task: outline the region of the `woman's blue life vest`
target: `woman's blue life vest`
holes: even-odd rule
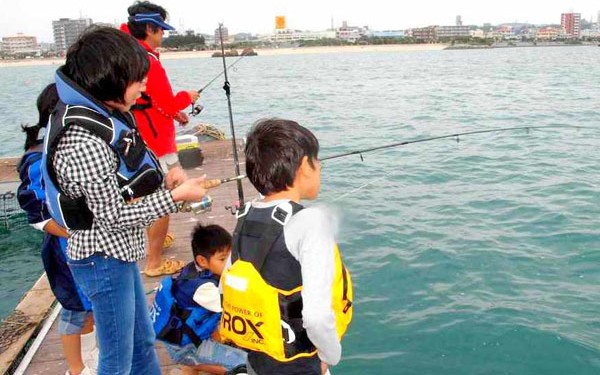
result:
[[[83,230],[92,228],[93,214],[89,209],[84,197],[72,198],[68,197],[60,189],[52,163],[55,150],[60,139],[71,125],[80,126],[104,140],[118,156],[119,163],[116,173],[123,200],[128,201],[151,194],[161,186],[163,181],[163,173],[156,157],[146,146],[137,129],[133,115],[110,110],[104,105],[82,89],[62,72],[60,67],[55,74],[56,85],[60,100],[51,115],[45,137],[42,167],[43,175],[46,185],[47,204],[52,217],[62,226],[72,230]]]
[[[64,309],[75,311],[91,311],[91,303],[75,282],[67,263],[66,249],[67,245],[67,239],[45,233],[42,245],[42,259],[45,271],[53,293]],[[20,206],[27,214],[27,219],[30,224],[40,223],[51,218],[45,203],[44,182],[41,171],[42,157],[42,151],[28,151],[22,158],[18,166],[21,183],[17,191],[17,198]]]
[[[219,326],[221,314],[209,310],[197,304],[193,299],[194,294],[199,287],[206,283],[213,283],[216,287],[219,280],[209,271],[198,271],[193,261],[185,267],[177,278],[167,277],[162,280],[153,303],[150,309],[150,314],[153,324],[156,338],[162,341],[182,347],[191,343],[198,347],[202,341],[208,339]]]

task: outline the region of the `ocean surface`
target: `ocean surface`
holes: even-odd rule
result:
[[[313,130],[320,140],[322,156],[425,137],[504,127],[559,125],[582,126],[592,128],[518,131],[477,135],[427,142],[366,154],[323,162],[322,190],[318,201],[338,210],[341,221],[339,242],[355,284],[355,318],[343,342],[343,361],[333,369],[332,374],[600,374],[600,183],[598,153],[600,145],[600,47],[559,47],[456,51],[345,53],[244,58],[229,72],[236,134],[242,137],[256,119],[274,116],[293,119]],[[35,97],[51,79],[54,66],[0,68],[0,156],[19,155],[23,138],[18,124],[36,122]],[[38,275],[41,265],[29,244],[18,250],[13,244],[0,241],[0,314],[5,314]],[[174,88],[199,89],[222,70],[221,59],[165,60]],[[220,79],[202,94],[205,110],[196,120],[214,124],[230,135],[226,100]]]

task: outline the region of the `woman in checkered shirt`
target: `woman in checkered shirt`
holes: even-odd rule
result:
[[[60,100],[50,121],[45,149],[46,171],[49,177],[46,189],[53,217],[61,219],[69,229],[68,262],[75,279],[92,303],[100,351],[98,374],[161,374],[154,346],[154,334],[147,307],[144,289],[136,262],[145,256],[145,228],[161,217],[177,211],[176,201],[199,201],[206,193],[202,178],[188,179],[172,190],[162,188],[162,172],[140,138],[129,110],[144,89],[148,65],[146,53],[132,37],[112,28],[95,28],[85,32],[68,51],[65,65],[58,69],[55,77]],[[144,176],[156,175],[149,183],[136,185],[133,177],[122,177],[127,170],[152,170]]]

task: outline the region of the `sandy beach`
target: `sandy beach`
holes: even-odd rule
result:
[[[442,50],[448,46],[445,44],[397,44],[395,45],[377,45],[355,46],[335,46],[313,47],[287,48],[255,49],[259,56],[270,56],[300,54],[346,53],[375,52],[402,52],[421,51]],[[0,68],[47,65],[60,65],[64,63],[64,59],[60,58],[48,58],[46,59],[1,60],[0,61]],[[212,50],[208,51],[163,52],[160,58],[164,60],[177,59],[204,58],[210,57],[215,51]]]

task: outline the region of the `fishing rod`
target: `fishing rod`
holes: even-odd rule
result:
[[[189,111],[189,115],[194,116],[196,116],[200,114],[204,108],[201,104],[197,103],[199,104],[192,103],[192,108],[190,112]],[[222,71],[201,88],[197,90],[198,94],[200,94],[213,83],[221,76],[225,73]],[[242,55],[235,61],[231,64],[227,66],[227,69],[231,68],[234,66],[246,56]]]
[[[337,154],[319,159],[322,161],[330,160],[358,154],[361,158],[361,161],[364,161],[362,154],[379,150],[403,146],[411,144],[431,141],[450,138],[456,138],[456,141],[459,142],[459,137],[476,134],[490,133],[523,130],[529,131],[535,129],[563,128],[580,129],[597,129],[592,127],[582,126],[558,125],[547,125],[543,126],[529,126],[519,127],[497,128],[491,129],[449,134],[400,142],[358,150]]]
[[[223,35],[222,30],[223,24],[219,22],[219,33],[222,56],[223,68],[223,73],[225,81],[223,88],[227,97],[229,118],[232,137],[232,144],[235,167],[236,177],[241,175],[236,141],[235,130],[233,119],[231,100],[231,88],[228,80],[227,67],[224,49]],[[237,183],[238,196],[239,200],[236,208],[238,208],[244,205],[244,196],[241,178],[235,180]]]
[[[558,128],[585,129],[599,130],[596,128],[585,126],[553,125],[549,125],[547,126],[512,127],[510,128],[501,128],[478,131],[451,134],[402,142],[381,146],[363,150],[335,155],[320,159],[321,161],[329,159],[329,160],[346,156],[358,154],[361,156],[361,161],[364,161],[361,152],[367,152],[382,149],[396,147],[413,143],[416,143],[456,137],[458,143],[459,139],[458,136],[465,135],[506,131],[521,130],[526,130],[528,134],[530,129]],[[396,173],[396,169],[391,171],[378,178],[373,179],[352,190],[334,198],[333,201],[337,201],[346,197],[347,196],[352,195],[368,186],[380,181]]]
[[[207,194],[199,201],[186,201],[178,203],[178,210],[181,212],[192,212],[195,214],[199,214],[207,212],[211,210],[212,208],[213,199]],[[234,181],[239,181],[247,177],[244,175],[238,175],[236,176],[227,178],[219,179],[211,179],[203,181],[202,185],[204,189],[211,189],[226,183]]]

